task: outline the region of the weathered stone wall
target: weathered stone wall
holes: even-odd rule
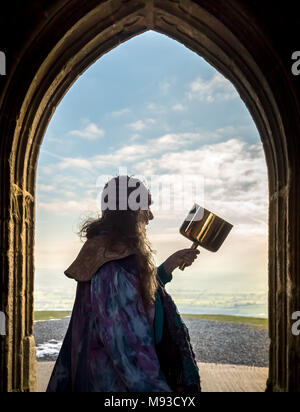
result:
[[[299,207],[300,203],[299,177],[300,99],[300,79],[291,74],[291,54],[299,47],[295,11],[284,3],[277,6],[273,1],[241,0],[91,0],[83,2],[79,0],[32,0],[25,2],[11,2],[0,7],[4,18],[0,28],[0,50],[6,54],[7,75],[0,77],[0,177],[1,188],[0,209],[0,274],[0,310],[7,315],[7,337],[0,336],[0,391],[35,391],[35,347],[32,335],[34,270],[33,261],[34,232],[35,176],[38,156],[44,133],[54,111],[63,95],[81,73],[98,58],[129,38],[150,29],[156,30],[179,41],[203,57],[234,83],[254,118],[263,142],[268,167],[270,195],[269,268],[270,336],[270,373],[268,387],[269,391],[296,391],[300,389],[300,338],[291,335],[292,313],[300,309],[299,243],[300,237]]]

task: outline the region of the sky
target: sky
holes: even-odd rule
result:
[[[234,228],[219,252],[212,253],[203,249],[195,264],[183,272],[177,269],[167,289],[179,305],[234,307],[245,305],[267,305],[267,285],[268,187],[266,162],[259,134],[249,112],[233,85],[202,58],[179,43],[163,35],[150,31],[120,45],[97,61],[75,82],[58,106],[48,127],[40,152],[36,186],[37,193],[35,255],[36,280],[35,285],[35,309],[72,309],[76,284],[64,276],[63,272],[75,258],[83,244],[77,233],[83,220],[99,214],[99,197],[106,177],[113,177],[123,171],[141,178],[155,189],[161,183],[165,189],[160,193],[155,191],[153,210],[154,219],[147,228],[148,236],[156,252],[154,256],[157,266],[178,250],[191,247],[191,242],[178,233],[181,225],[195,201],[233,224]],[[191,180],[199,182],[199,193],[176,190],[177,207],[167,201],[170,197],[167,187],[171,180],[184,185]]]

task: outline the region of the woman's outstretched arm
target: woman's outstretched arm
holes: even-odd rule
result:
[[[200,251],[196,249],[183,249],[176,252],[169,257],[163,264],[163,265],[165,272],[171,275],[173,271],[177,268],[184,262],[187,267],[192,265],[193,263],[197,258],[200,253]]]
[[[161,265],[157,267],[157,276],[160,281],[165,285],[170,282],[173,278],[173,275],[166,272],[164,265],[165,264],[161,264]]]

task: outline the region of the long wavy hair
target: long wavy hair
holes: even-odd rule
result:
[[[106,232],[106,246],[105,250],[118,250],[117,245],[124,245],[134,251],[139,277],[139,287],[144,306],[146,310],[154,303],[157,286],[156,273],[156,267],[153,258],[153,254],[156,253],[147,237],[145,221],[150,205],[152,202],[150,192],[140,180],[127,176],[119,176],[112,179],[105,184],[102,194],[102,216],[95,219],[90,218],[82,224],[79,234],[82,238],[91,239],[102,232]],[[147,195],[148,210],[131,210],[129,206],[130,194],[137,189]],[[127,185],[127,189],[126,210],[120,210],[120,185],[124,183],[124,177]],[[107,200],[107,192],[110,187],[114,188],[115,194],[115,203],[113,208],[104,210],[104,205]],[[132,187],[133,180],[137,185]],[[131,182],[129,187],[129,181]]]

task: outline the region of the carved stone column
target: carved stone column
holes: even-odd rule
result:
[[[33,337],[33,278],[34,274],[33,265],[34,218],[33,208],[34,200],[32,195],[15,184],[11,184],[8,193],[9,206],[1,205],[8,213],[6,219],[1,219],[1,229],[3,244],[1,241],[1,310],[5,313],[7,320],[7,336],[0,337],[1,353],[1,366],[6,368],[1,370],[1,391],[35,391],[36,370],[35,343]]]

